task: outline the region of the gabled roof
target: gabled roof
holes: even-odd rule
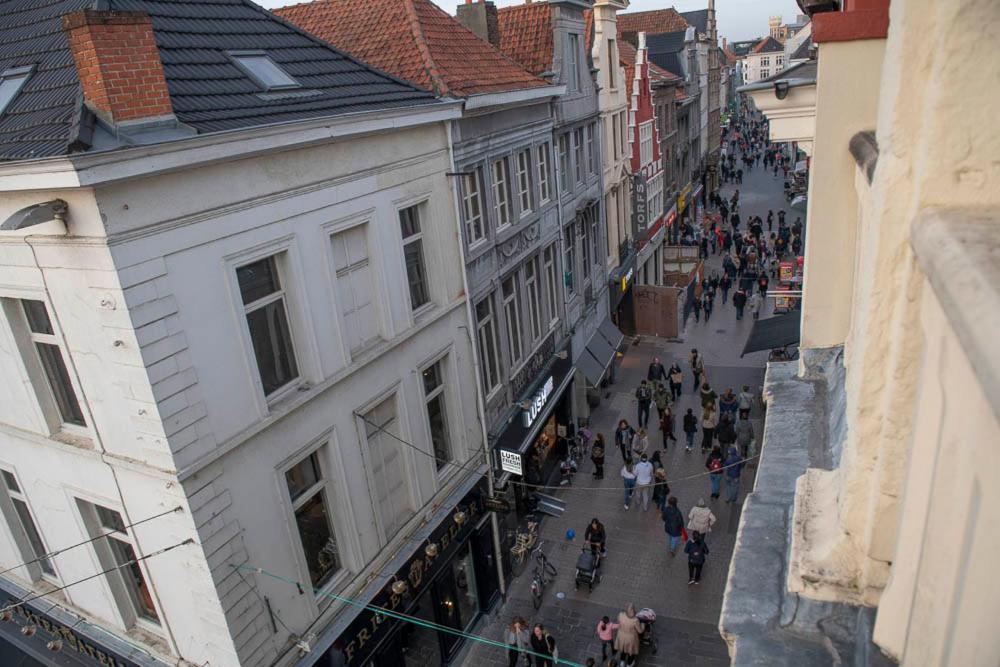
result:
[[[695,28],[698,33],[704,34],[708,34],[708,9],[707,9],[684,12],[679,13],[687,23]]]
[[[726,60],[728,65],[733,65],[737,63],[739,59],[727,45],[726,47],[722,49],[723,54]]]
[[[684,77],[683,58],[682,53],[685,46],[685,30],[647,36],[647,45],[650,62],[679,77]]]
[[[297,30],[247,0],[215,0],[196,2],[180,0],[101,0],[102,9],[146,12],[151,18],[174,112],[178,120],[202,133],[251,127],[360,111],[433,103],[433,96],[395,78],[375,70]],[[67,154],[79,135],[83,99],[75,65],[62,24],[62,16],[94,5],[94,0],[6,0],[0,4],[0,71],[13,67],[35,64],[35,71],[0,119],[0,160],[25,159]],[[302,94],[262,94],[262,89],[228,58],[227,50],[260,49],[302,85]]]
[[[802,42],[796,49],[790,57],[789,60],[804,60],[810,58],[810,51],[813,46],[812,38],[810,36],[805,39]]]
[[[667,9],[638,12],[621,13],[617,15],[618,34],[646,32],[647,35],[687,30],[689,24],[682,15],[672,8]]]
[[[552,69],[554,44],[551,9],[548,4],[540,2],[498,8],[498,24],[500,32],[500,50],[533,74],[539,75]]]
[[[379,68],[439,95],[464,96],[547,86],[547,82],[531,74],[490,44],[482,40],[429,0],[318,0],[275,10],[276,14],[325,41]]]
[[[762,39],[752,48],[751,53],[755,54],[779,52],[783,52],[784,48],[782,44],[772,37],[769,36]]]
[[[637,56],[637,50],[630,42],[622,42],[619,46],[619,59],[621,63],[626,69],[626,80],[631,81],[634,76],[634,69]],[[679,83],[682,78],[666,70],[652,62],[649,62],[649,73],[650,79],[653,84],[662,83]]]

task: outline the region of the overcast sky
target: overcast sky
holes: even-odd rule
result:
[[[733,41],[744,40],[765,35],[768,31],[768,17],[772,15],[781,15],[785,22],[792,22],[799,11],[795,0],[715,0],[719,26],[719,35]],[[707,0],[631,0],[629,11],[644,11],[663,8],[672,6],[680,12],[707,8]],[[465,0],[432,0],[440,7],[454,15],[456,5]],[[298,0],[256,0],[264,6],[270,8],[292,4]],[[520,4],[524,0],[496,0],[497,6]]]

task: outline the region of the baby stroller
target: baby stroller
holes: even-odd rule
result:
[[[642,608],[635,615],[643,624],[644,629],[640,636],[640,646],[651,646],[651,652],[655,655],[658,650],[658,641],[654,629],[654,625],[656,618],[656,614],[654,610],[650,608]]]
[[[600,567],[601,557],[599,552],[589,546],[584,546],[577,561],[575,576],[575,589],[578,590],[581,584],[586,584],[589,592],[593,590],[593,586],[600,581]]]

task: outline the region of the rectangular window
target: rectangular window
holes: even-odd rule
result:
[[[546,297],[550,324],[559,318],[560,313],[558,292],[559,288],[558,274],[556,264],[556,256],[555,243],[544,249],[543,254],[543,261],[545,273],[546,287]]]
[[[36,352],[44,374],[48,390],[51,395],[58,410],[62,423],[77,426],[87,426],[68,371],[61,346],[55,334],[44,301],[24,299],[20,301],[27,324],[30,339]]]
[[[508,159],[505,157],[494,162],[493,167],[493,184],[494,204],[498,228],[502,227],[510,223],[511,216],[510,207],[510,169]]]
[[[762,68],[760,77],[761,79],[765,79],[769,77],[770,73],[768,69],[763,69]]]
[[[0,114],[1,116],[23,87],[34,68],[33,66],[13,68],[0,72]]]
[[[279,66],[263,51],[241,51],[228,53],[244,72],[256,83],[265,90],[278,90],[301,87],[300,83],[293,78]]]
[[[441,470],[452,458],[448,429],[443,364],[441,360],[424,369],[422,373],[425,399],[429,428],[437,469]]]
[[[616,39],[608,39],[608,77],[609,89],[615,89],[617,85],[616,76],[618,61],[616,53]]]
[[[622,145],[621,147],[622,155],[628,155],[630,152],[629,146],[630,140],[628,133],[628,112],[619,112],[619,118],[621,126],[621,139]]]
[[[532,341],[538,341],[542,333],[542,322],[540,289],[537,264],[537,258],[533,258],[525,264],[525,286],[527,294],[528,316],[528,322]]]
[[[15,542],[20,548],[22,558],[24,562],[35,561],[32,565],[37,567],[42,574],[55,578],[56,574],[52,561],[44,557],[48,552],[29,508],[27,499],[13,473],[6,470],[0,470],[0,491],[5,491],[6,499],[10,503],[9,508],[0,502],[0,509],[4,510],[8,524],[15,538]],[[27,571],[32,572],[33,568],[30,564]],[[37,576],[37,572],[33,572],[32,577]]]
[[[620,126],[617,115],[608,117],[608,123],[612,128],[612,132],[608,133],[613,136],[613,143],[612,147],[614,157],[617,161],[621,154]]]
[[[138,620],[159,625],[159,618],[153,600],[147,577],[136,555],[133,539],[127,532],[125,521],[118,511],[77,499],[78,504],[92,538],[102,569],[108,570],[106,577],[128,627]]]
[[[476,305],[477,333],[485,388],[487,395],[500,383],[499,362],[497,345],[496,326],[491,298],[487,297]]]
[[[591,247],[589,237],[590,228],[586,221],[582,221],[580,227],[580,240],[582,252],[583,266],[583,276],[584,280],[589,279],[591,266]]]
[[[563,194],[570,192],[570,169],[569,146],[569,133],[559,136],[558,141],[560,178],[560,189]]]
[[[584,182],[585,166],[585,155],[584,132],[583,128],[577,128],[573,133],[575,168],[575,181],[579,184]]]
[[[643,166],[650,164],[653,158],[653,127],[652,122],[647,122],[640,125],[639,129],[640,137],[640,164]]]
[[[520,329],[521,317],[520,297],[518,287],[517,277],[515,273],[502,282],[502,302],[509,347],[510,360],[513,365],[522,358],[522,338]]]
[[[548,161],[549,151],[549,144],[545,143],[537,148],[538,160],[538,168],[539,188],[540,202],[544,203],[550,200],[551,196],[549,159]]]
[[[330,519],[331,513],[326,496],[326,484],[319,459],[319,452],[314,452],[285,473],[285,481],[311,582],[314,589],[319,589],[342,568],[338,545]]]
[[[472,246],[485,237],[485,227],[483,223],[483,210],[482,195],[483,171],[482,167],[475,167],[469,173],[462,175],[463,195],[463,208],[468,245]]]
[[[591,206],[590,238],[592,246],[592,256],[595,263],[601,263],[601,257],[599,253],[599,229],[598,224],[599,210],[597,205]]]
[[[409,492],[410,477],[407,473],[400,438],[395,395],[392,395],[364,415],[365,431],[372,465],[371,476],[374,487],[375,501],[383,532],[387,541],[392,538],[414,513]]]
[[[573,34],[568,34],[568,41],[567,68],[568,88],[569,91],[578,91],[580,88],[580,42],[579,35]]]
[[[585,128],[586,138],[586,147],[588,163],[588,173],[592,175],[597,173],[597,152],[595,149],[595,143],[594,138],[596,127],[594,124],[590,124]]]
[[[564,284],[568,293],[572,295],[575,291],[574,276],[576,251],[575,244],[575,236],[574,227],[575,223],[571,223],[564,228],[563,238],[564,246]]]
[[[517,185],[521,215],[531,212],[532,207],[531,165],[531,151],[527,149],[519,152],[517,156]]]
[[[276,255],[236,268],[237,279],[258,371],[265,396],[270,396],[296,379],[299,375],[288,319],[285,292],[281,283]]]
[[[766,67],[770,65],[770,58],[767,56],[765,56],[760,58],[760,64],[762,67]]]
[[[352,355],[369,346],[381,337],[380,324],[376,304],[374,277],[371,269],[366,237],[367,225],[361,224],[331,236],[336,276],[336,294],[343,321],[344,332],[349,349]]]
[[[405,264],[409,286],[411,310],[416,310],[429,302],[429,288],[423,252],[422,235],[420,216],[420,205],[414,205],[398,211],[400,222]]]

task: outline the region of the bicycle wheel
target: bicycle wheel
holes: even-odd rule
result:
[[[527,549],[523,549],[516,550],[512,550],[512,569],[515,575],[518,576],[523,573],[527,560]]]
[[[557,574],[557,570],[548,560],[544,560],[544,571],[548,573],[554,578]]]

